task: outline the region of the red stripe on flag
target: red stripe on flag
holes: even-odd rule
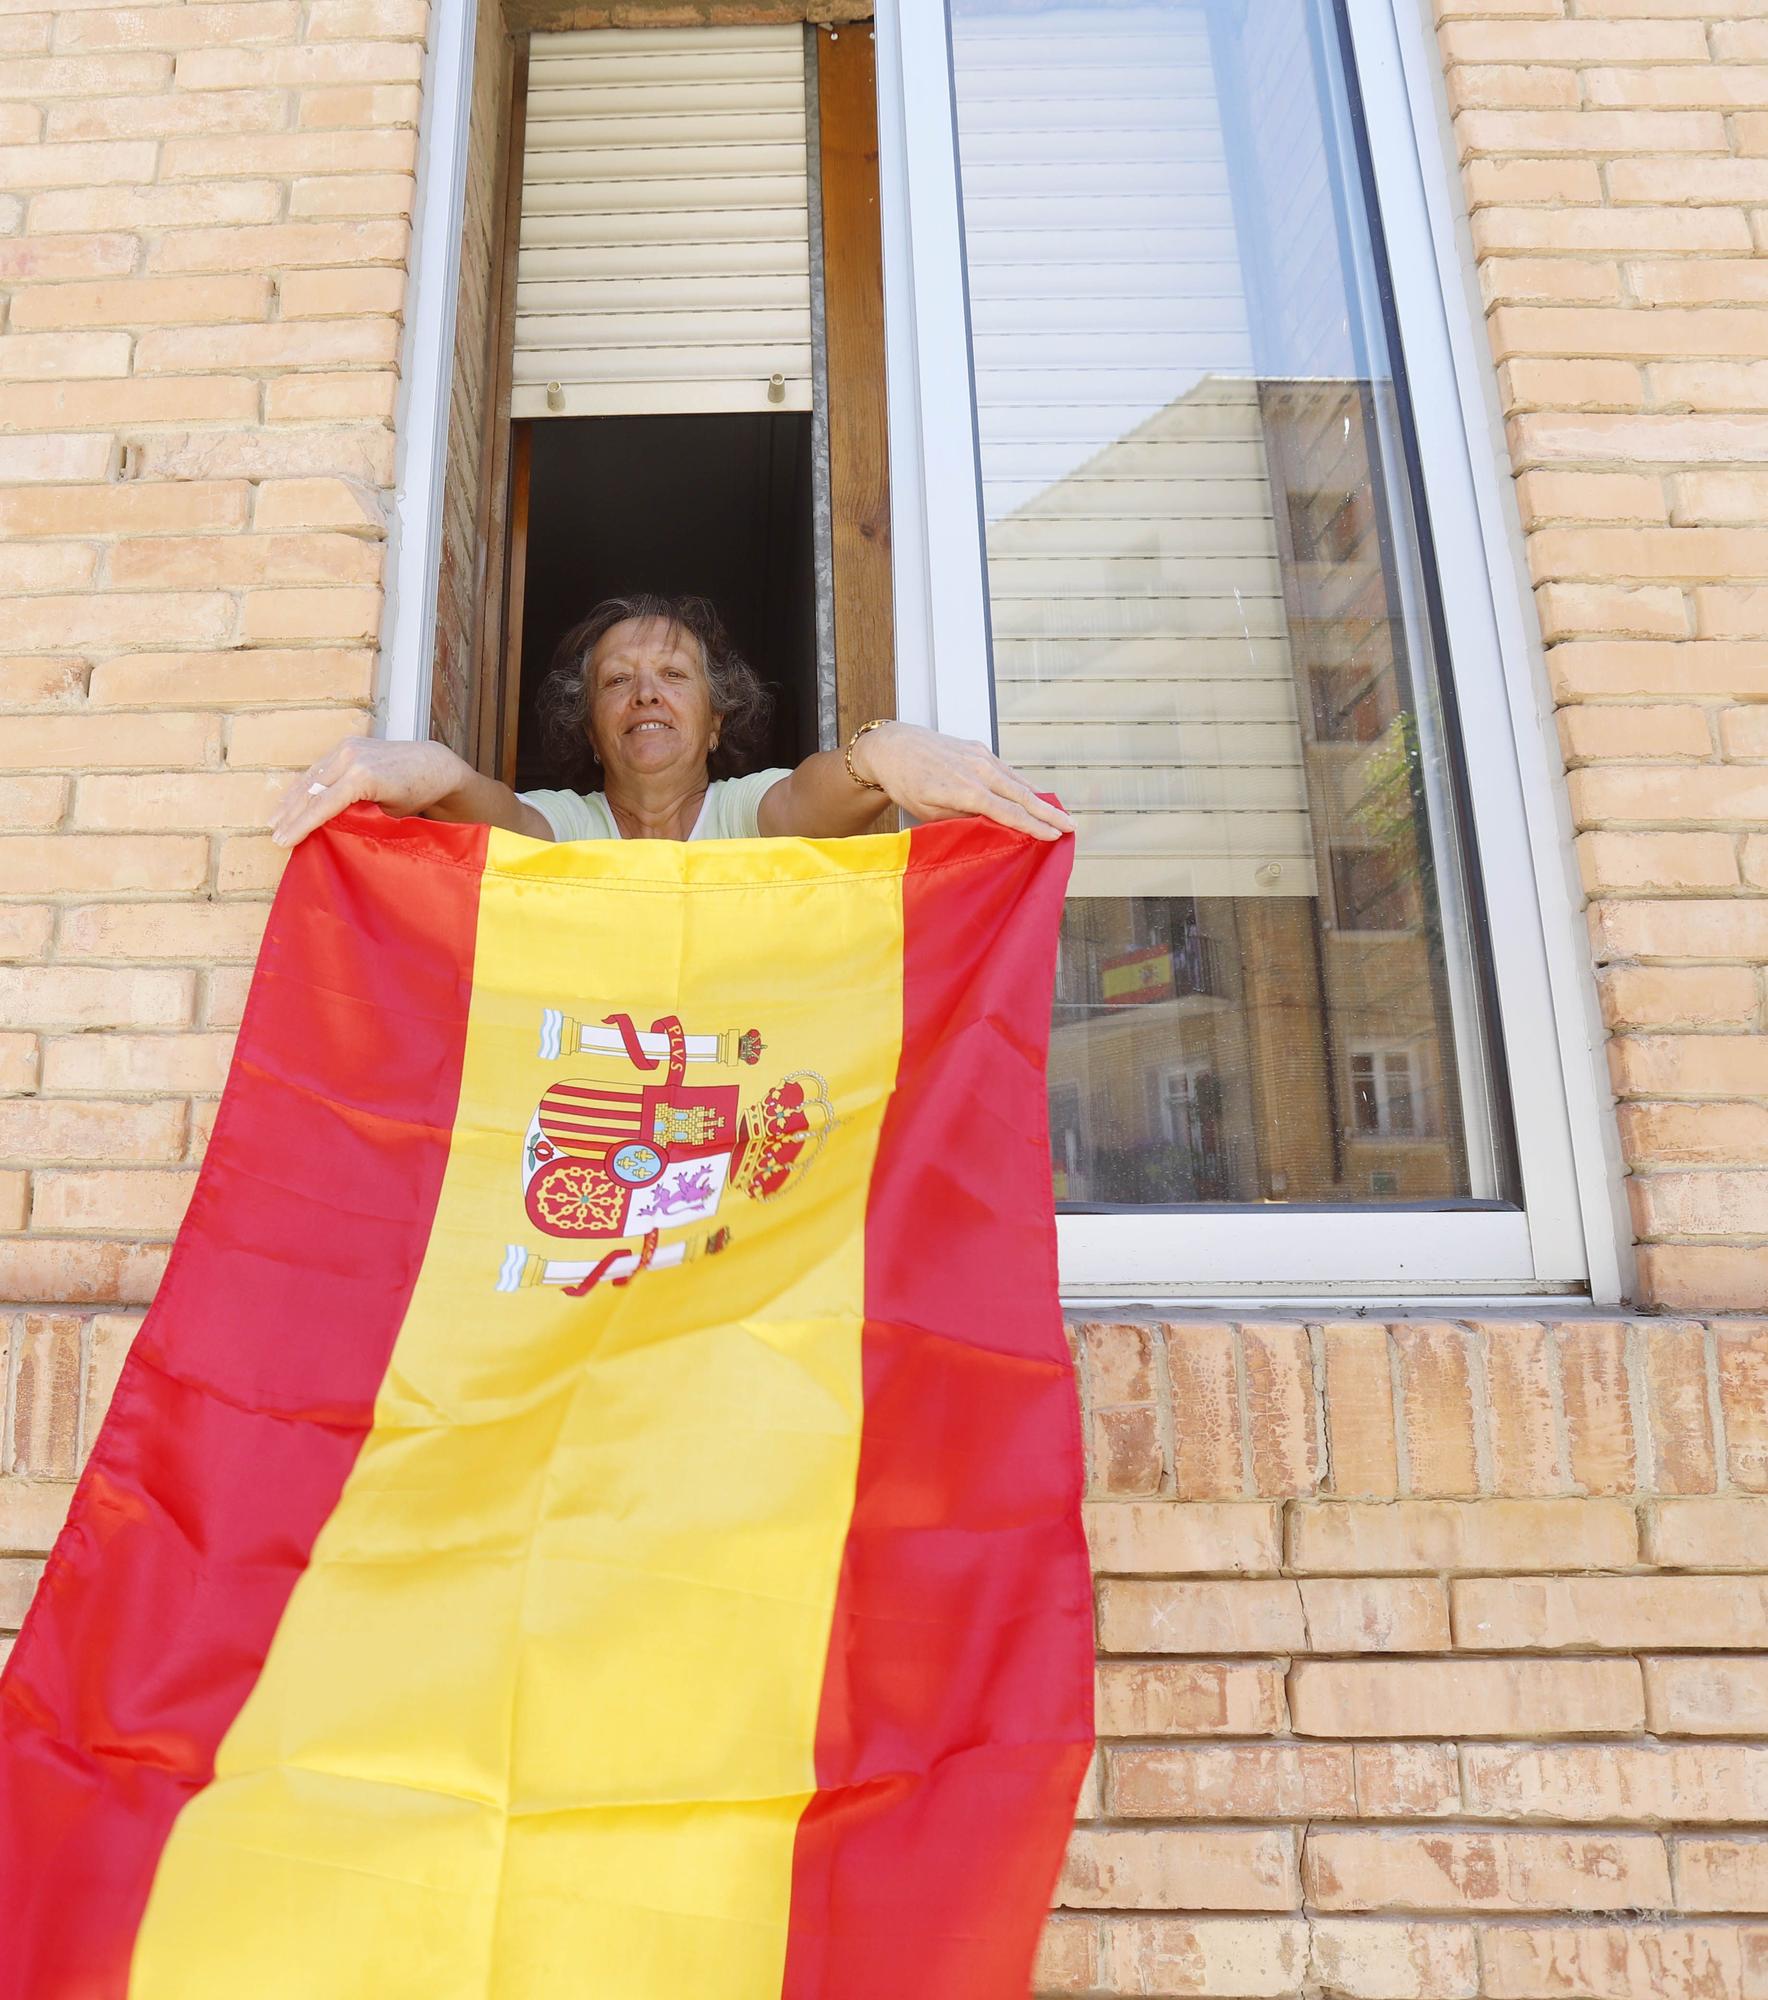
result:
[[[486,829],[394,821],[363,807],[342,821],[356,838],[321,832],[295,850],[271,917],[211,1146],[159,1295],[135,1342],[0,1689],[0,1877],[7,1889],[0,1934],[0,2000],[125,2000],[134,1942],[155,1870],[179,1808],[212,1778],[215,1750],[249,1694],[308,1554],[355,1461],[428,1241],[458,1101]]]
[[[800,1821],[783,2000],[1022,2000],[1092,1744],[1093,1642],[1089,1569],[1080,1525],[1081,1449],[1074,1381],[1058,1308],[1045,1078],[1055,941],[1071,852],[972,820],[916,828],[904,885],[904,1017],[901,1061],[874,1172],[866,1225],[865,1411],[856,1497],[839,1587],[817,1735],[817,1794]]]

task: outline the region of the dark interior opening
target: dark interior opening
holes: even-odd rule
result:
[[[810,416],[808,412],[746,413],[545,419],[533,422],[516,771],[519,789],[555,784],[533,725],[534,696],[560,638],[602,598],[637,590],[700,593],[715,601],[741,652],[777,693],[772,740],[763,747],[757,767],[794,764],[818,745]]]

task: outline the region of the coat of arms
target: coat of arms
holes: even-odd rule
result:
[[[722,1075],[758,1064],[764,1047],[756,1031],[690,1035],[676,1016],[664,1016],[641,1034],[628,1014],[614,1013],[591,1025],[549,1008],[542,1015],[540,1058],[573,1066],[545,1089],[526,1130],[519,1167],[527,1221],[544,1235],[597,1245],[597,1256],[555,1259],[511,1245],[498,1278],[500,1291],[554,1283],[579,1296],[604,1281],[623,1285],[639,1272],[722,1250],[730,1235],[727,1227],[664,1244],[663,1231],[713,1224],[727,1195],[764,1203],[795,1186],[836,1123],[824,1080],[813,1071],[793,1071],[755,1097]]]

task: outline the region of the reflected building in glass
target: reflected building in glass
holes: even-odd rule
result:
[[[1407,468],[1405,414],[1384,328],[1380,268],[1330,7],[1294,0],[1054,7],[956,0],[953,32],[1000,750],[1074,811],[1082,831],[1060,959],[1051,1061],[1051,1144],[1057,1199],[1074,1204],[1351,1203],[1508,1196],[1507,1131],[1485,1025],[1476,920],[1470,910],[1424,533]]]

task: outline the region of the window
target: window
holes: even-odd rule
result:
[[[949,0],[944,48],[917,9],[880,7],[881,149],[895,488],[918,496],[897,567],[902,713],[982,734],[1074,809],[1082,828],[1058,974],[1050,1069],[1065,1280],[1072,1290],[1583,1287],[1593,1254],[1614,1286],[1612,1220],[1592,1158],[1598,1083],[1561,1020],[1575,979],[1565,887],[1527,825],[1549,780],[1539,747],[1515,735],[1531,704],[1494,480],[1467,448],[1490,366],[1458,323],[1448,191],[1428,186],[1417,140],[1429,45],[1382,0]],[[966,416],[975,450],[966,469],[951,441]],[[940,167],[940,101],[949,101],[951,159]],[[1487,894],[1501,883],[1504,923],[1487,929]],[[949,360],[959,340],[971,363],[960,385]]]

